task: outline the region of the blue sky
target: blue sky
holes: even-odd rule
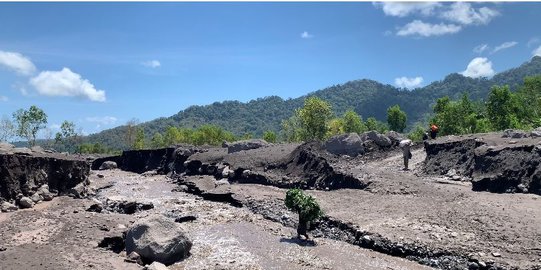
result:
[[[351,80],[366,78],[410,89],[443,79],[449,73],[458,72],[471,77],[487,77],[526,62],[536,53],[541,55],[541,3],[439,3],[435,2],[413,3],[245,3],[202,3],[0,3],[0,116],[9,116],[18,109],[36,105],[48,113],[50,129],[54,132],[63,120],[73,121],[86,134],[121,125],[134,118],[144,121],[170,116],[191,105],[202,105],[225,100],[247,101],[260,97],[275,95],[294,98],[316,90]]]

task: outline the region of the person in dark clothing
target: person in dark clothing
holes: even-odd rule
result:
[[[436,139],[437,135],[439,129],[437,125],[433,124],[432,124],[430,128],[430,135],[431,139]]]

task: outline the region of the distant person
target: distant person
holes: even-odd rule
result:
[[[430,135],[431,139],[436,139],[438,131],[439,131],[439,127],[435,124],[431,124],[430,129]]]
[[[412,141],[408,139],[407,139],[400,141],[399,146],[402,150],[403,152],[404,166],[404,170],[409,170],[408,166],[409,162],[409,158],[410,160],[412,158],[411,149]]]
[[[429,138],[429,134],[428,132],[424,132],[423,136],[422,137],[423,143],[425,148],[427,148]]]

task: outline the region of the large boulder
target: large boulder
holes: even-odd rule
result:
[[[228,152],[229,153],[233,153],[245,150],[255,149],[267,146],[269,145],[265,140],[259,139],[252,139],[248,140],[245,140],[227,144]]]
[[[20,207],[23,208],[32,208],[34,205],[34,203],[30,198],[26,197],[22,197],[19,202]]]
[[[369,131],[364,133],[360,136],[363,142],[369,140],[373,141],[376,144],[381,147],[390,147],[392,144],[391,139],[390,139],[386,136],[379,133],[375,131]]]
[[[395,131],[390,131],[385,134],[386,138],[387,136],[391,141],[392,145],[397,146],[402,140],[407,139],[405,136]]]
[[[329,152],[338,155],[343,155],[356,156],[364,153],[364,149],[361,138],[357,133],[348,133],[350,134],[345,134],[333,136],[325,142],[325,149]]]
[[[118,168],[117,163],[113,161],[105,161],[100,165],[99,170],[109,170]]]
[[[136,252],[145,260],[160,262],[167,265],[172,264],[187,257],[192,246],[192,242],[186,237],[184,232],[179,224],[162,216],[155,216],[137,222],[127,231],[125,242],[127,253]]]
[[[8,202],[2,202],[0,205],[0,211],[5,212],[10,212],[18,210],[18,207]]]

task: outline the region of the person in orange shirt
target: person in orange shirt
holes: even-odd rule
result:
[[[430,135],[431,139],[436,139],[438,131],[439,131],[439,127],[435,124],[431,124],[430,129]]]

